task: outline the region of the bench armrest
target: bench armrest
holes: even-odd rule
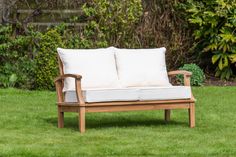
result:
[[[59,76],[54,80],[56,88],[58,99],[58,103],[64,102],[63,92],[64,80],[67,78],[71,77],[75,79],[75,84],[76,94],[79,105],[83,105],[85,104],[82,92],[81,83],[82,76],[81,75],[71,74],[64,74]]]
[[[82,76],[81,75],[71,74],[63,74],[65,75],[61,75],[57,77],[54,81],[56,83],[58,81],[64,80],[65,78],[70,77],[74,78],[78,80],[81,80],[82,78]]]
[[[175,70],[177,71],[172,71],[168,72],[168,76],[175,76],[180,74],[184,76],[184,85],[186,86],[190,86],[190,80],[192,73],[188,71],[182,70]]]

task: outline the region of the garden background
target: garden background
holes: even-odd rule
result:
[[[95,0],[91,1],[79,0],[56,0],[48,1],[44,0],[40,1],[34,0],[0,0],[1,7],[0,16],[0,56],[0,87],[14,87],[32,89],[54,89],[53,79],[57,76],[58,72],[56,53],[56,47],[73,48],[95,48],[113,46],[121,48],[150,48],[163,46],[167,48],[167,62],[169,70],[177,69],[187,63],[195,63],[201,67],[209,78],[217,77],[228,80],[233,80],[236,72],[235,64],[236,60],[236,1],[216,0],[204,0],[200,1],[188,0],[132,0],[128,1],[120,0],[116,1],[106,0]]]

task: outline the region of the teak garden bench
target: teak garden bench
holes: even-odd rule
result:
[[[60,57],[58,56],[59,67],[60,71],[60,76],[55,79],[56,90],[57,94],[58,119],[58,127],[60,128],[64,127],[64,112],[74,112],[78,113],[78,121],[79,129],[81,133],[85,132],[85,117],[86,113],[93,112],[115,112],[128,111],[151,110],[164,110],[164,115],[165,121],[170,121],[171,109],[188,109],[189,117],[189,125],[191,128],[195,127],[195,99],[191,93],[191,97],[182,99],[170,100],[142,100],[122,101],[118,101],[96,102],[86,102],[84,98],[82,87],[82,82],[83,80],[81,75],[75,74],[64,74],[64,68],[63,63]],[[68,78],[73,78],[75,82],[75,89],[76,97],[78,101],[76,102],[65,102],[65,95],[63,91],[65,80]],[[180,70],[176,71],[172,71],[167,73],[170,78],[180,74],[184,76],[184,86],[190,87],[190,82],[191,72]]]

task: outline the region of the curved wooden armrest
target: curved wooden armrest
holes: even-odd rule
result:
[[[172,71],[168,72],[168,76],[175,76],[181,74],[179,75],[184,75],[184,85],[186,86],[190,86],[190,78],[192,74],[191,72],[183,70],[175,70],[177,71]]]
[[[81,80],[82,78],[82,76],[81,75],[73,74],[63,74],[65,75],[61,75],[57,77],[54,81],[56,83],[58,81],[64,80],[65,78],[70,77],[75,78],[77,80]]]
[[[56,89],[58,97],[58,103],[64,102],[63,93],[63,87],[64,83],[63,82],[66,78],[71,77],[75,79],[75,86],[77,99],[80,105],[84,105],[85,104],[82,92],[81,83],[82,76],[81,75],[73,74],[63,74],[65,75],[61,75],[57,77],[54,81],[56,86]]]
[[[193,74],[191,72],[183,70],[175,70],[177,71],[172,71],[168,72],[168,75],[170,75],[168,76],[181,74],[186,76],[190,76]]]

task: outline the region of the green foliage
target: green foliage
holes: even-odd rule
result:
[[[117,1],[95,0],[90,3],[86,3],[83,7],[84,12],[91,19],[86,27],[83,31],[78,34],[75,33],[76,31],[72,29],[68,29],[64,24],[62,24],[48,31],[40,37],[39,42],[38,51],[35,59],[36,65],[35,73],[36,79],[36,88],[41,89],[53,89],[54,85],[53,80],[58,74],[58,66],[56,54],[56,47],[77,48],[89,48],[106,47],[109,45],[124,45],[128,47],[133,43],[130,37],[133,33],[135,25],[138,21],[142,13],[142,9],[141,0],[121,1],[122,0]]]
[[[198,66],[195,64],[185,64],[184,66],[179,68],[179,70],[185,70],[191,72],[192,72],[192,74],[190,82],[192,86],[200,86],[204,83],[205,77],[203,70]],[[183,77],[182,75],[178,75],[177,77],[179,81],[183,84]]]
[[[229,79],[233,74],[230,66],[236,62],[236,0],[205,0],[199,1],[191,0],[187,0],[187,3],[185,4],[185,8],[188,14],[188,19],[190,23],[194,24],[195,28],[194,34],[197,48],[204,52],[208,52],[212,53],[212,60],[211,58],[213,64],[217,64],[216,72],[216,76],[220,76],[223,79]]]
[[[23,35],[16,36],[12,35],[13,31],[11,26],[6,26],[0,25],[0,86],[5,87],[13,87],[30,88],[34,85],[32,85],[33,79],[33,71],[34,63],[30,54],[31,44],[32,40],[31,36],[21,36]]]
[[[76,34],[73,30],[67,29],[65,29],[62,34],[62,39],[64,44],[66,48],[92,48],[96,47],[96,42],[94,42],[89,38],[87,34],[86,35],[84,30],[84,32],[80,34]]]
[[[57,74],[56,47],[77,48],[91,48],[106,47],[111,45],[119,47],[136,48],[140,47],[144,48],[164,46],[169,50],[166,57],[169,68],[173,69],[186,62],[197,62],[189,51],[192,41],[190,35],[192,31],[187,29],[189,25],[183,20],[182,15],[174,6],[182,0],[173,1],[159,0],[161,1],[149,0],[132,0],[128,1],[120,0],[115,1],[109,0],[90,0],[85,3],[82,8],[85,14],[71,17],[70,22],[87,22],[88,24],[85,28],[79,31],[73,28],[72,29],[63,24],[40,33],[27,28],[30,32],[15,36],[11,26],[0,26],[0,87],[7,87],[11,86],[27,88],[54,89],[53,79]],[[235,30],[235,0],[230,1],[222,0],[205,0],[201,1],[187,0],[182,5],[187,12],[186,16],[191,24],[189,28],[194,30],[196,50],[200,50],[199,56],[203,54],[207,54],[212,62],[216,65],[216,75],[222,78],[228,78],[233,75],[232,68],[236,61]],[[201,58],[200,62],[206,59]]]
[[[54,89],[54,83],[53,81],[58,74],[58,70],[57,55],[56,48],[61,47],[63,47],[62,37],[61,36],[57,29],[50,29],[52,30],[48,30],[45,34],[42,35],[39,46],[39,50],[35,58],[36,66],[35,72],[36,82],[36,87],[39,89]]]
[[[15,87],[33,89],[53,89],[54,85],[53,80],[58,74],[58,65],[57,61],[56,48],[64,46],[68,48],[88,48],[92,47],[93,42],[87,39],[82,35],[74,33],[73,30],[69,29],[63,24],[62,24],[54,28],[49,29],[44,32],[38,32],[29,27],[29,32],[26,34],[18,35],[14,35],[13,32],[12,26],[4,26],[0,25],[0,87]]]
[[[92,37],[96,47],[105,47],[109,45],[119,46],[120,45],[127,47],[130,47],[133,43],[132,36],[134,31],[135,26],[140,19],[143,13],[142,2],[141,0],[133,0],[127,1],[119,0],[115,1],[109,0],[95,0],[88,3],[84,3],[83,10],[86,15],[92,19],[89,23],[85,31],[85,35]]]

